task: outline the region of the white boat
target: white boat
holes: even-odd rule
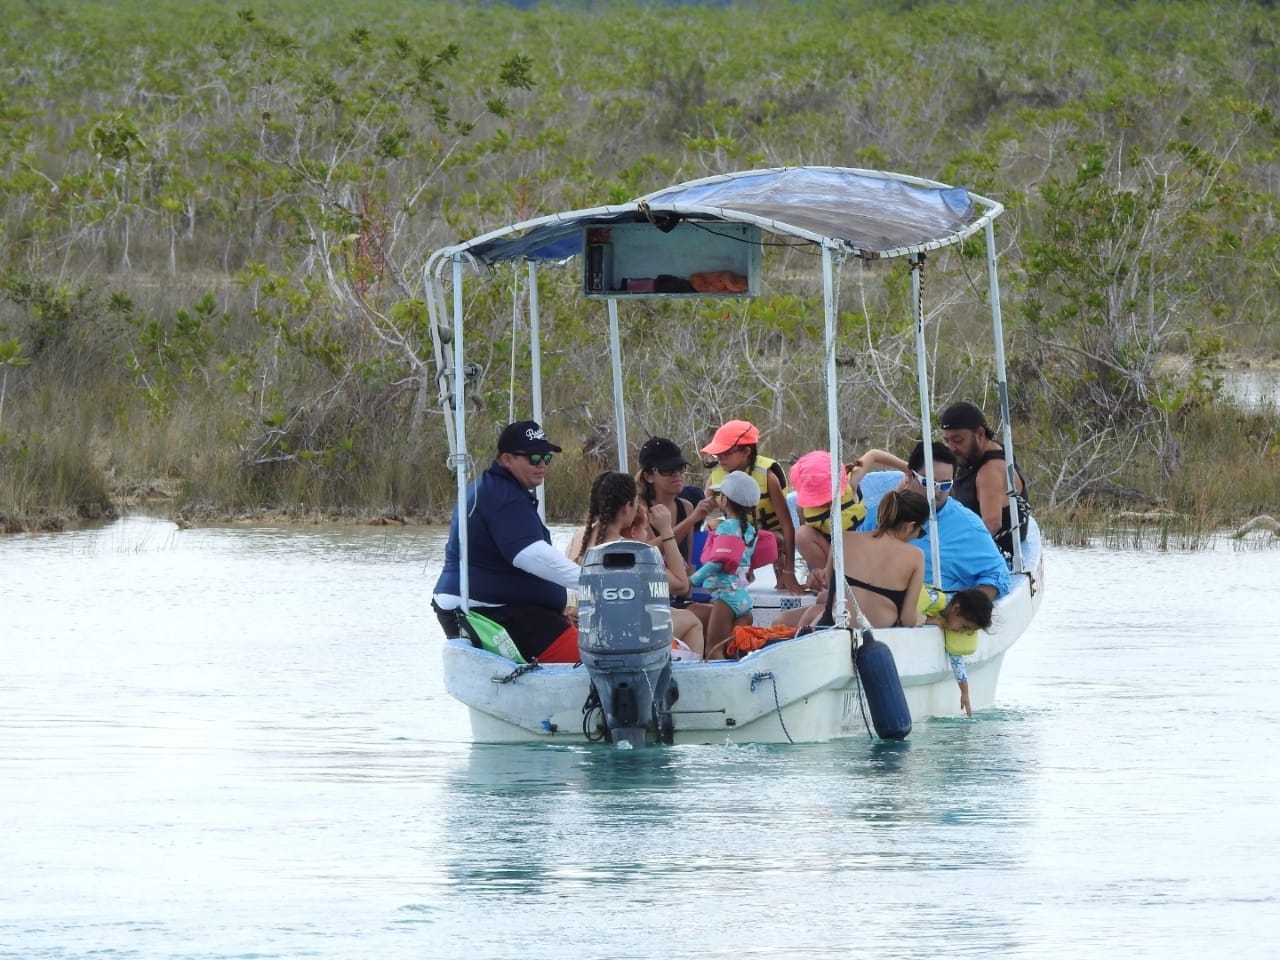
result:
[[[614,375],[613,391],[618,469],[627,470],[627,438],[619,358],[618,308],[627,301],[658,296],[749,296],[757,292],[766,240],[806,241],[820,248],[824,288],[828,445],[833,452],[832,491],[839,493],[842,456],[836,404],[836,293],[839,268],[850,256],[868,261],[906,257],[914,283],[921,436],[933,436],[919,268],[926,253],[981,235],[985,243],[995,356],[1011,485],[1013,461],[993,225],[1003,206],[959,187],[892,173],[829,167],[796,167],[742,172],[692,181],[622,204],[570,211],[519,223],[435,251],[423,272],[459,499],[464,498],[471,463],[466,444],[467,382],[463,285],[467,268],[487,269],[510,260],[528,264],[532,332],[534,419],[541,421],[536,285],[539,265],[581,262],[582,292],[607,306]],[[854,661],[871,647],[859,613],[838,594],[833,609],[834,626],[768,645],[737,660],[694,662],[667,659],[621,684],[643,687],[639,732],[625,728],[592,690],[613,682],[596,674],[596,660],[583,639],[585,665],[519,665],[458,639],[445,642],[443,658],[445,689],[468,708],[476,742],[611,741],[621,744],[734,742],[739,743],[819,742],[867,734],[881,725],[874,715],[879,698],[899,696],[911,718],[887,736],[904,736],[912,722],[961,715],[957,687],[938,627],[874,629],[874,638],[890,650],[901,691],[877,691]],[[1004,657],[1032,621],[1042,599],[1042,555],[1034,519],[1028,539],[1014,550],[1011,592],[997,601],[992,630],[980,633],[978,651],[966,658],[971,706],[976,713],[993,706]],[[732,274],[732,293],[656,287],[654,277]],[[756,610],[758,624],[782,604],[778,591],[763,590]],[[840,567],[842,539],[832,543]],[[943,569],[934,544],[933,570]]]

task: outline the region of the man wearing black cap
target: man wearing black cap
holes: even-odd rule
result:
[[[1007,485],[1006,457],[1004,447],[994,440],[994,433],[988,425],[982,412],[975,404],[959,401],[944,410],[940,419],[944,442],[954,455],[959,466],[951,496],[979,514],[1007,562],[1012,561],[1011,515]],[[1030,512],[1024,476],[1015,463],[1016,496],[1018,505],[1020,540],[1025,540]]]
[[[577,628],[565,615],[567,589],[577,589],[581,568],[553,547],[550,534],[539,515],[534,490],[543,483],[553,454],[562,449],[548,440],[538,422],[527,420],[508,424],[499,437],[497,459],[468,487],[465,508],[468,549],[468,589],[470,605],[505,628],[527,661],[554,662],[578,662]],[[433,606],[448,637],[463,635],[458,615],[462,605],[460,569],[460,508],[454,510],[442,573],[434,588]]]

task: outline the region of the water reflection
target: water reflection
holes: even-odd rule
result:
[[[824,881],[841,890],[867,871],[893,877],[951,870],[1017,870],[1023,844],[1007,842],[1026,822],[1009,814],[1026,808],[1036,767],[1017,762],[1012,751],[1026,748],[1020,738],[983,738],[979,723],[961,722],[927,727],[913,743],[856,742],[790,746],[692,746],[644,751],[619,751],[595,747],[473,746],[448,780],[442,803],[456,895],[488,897],[494,889],[537,897],[554,881],[568,895],[602,885],[624,887],[632,897],[648,883],[661,884],[669,902],[786,877],[787,883]],[[1016,925],[1002,919],[1003,910],[971,912],[989,937],[1016,938]],[[470,839],[479,836],[496,841],[480,862]],[[981,839],[971,845],[944,836],[954,830],[975,831]]]
[[[1247,410],[1265,410],[1280,411],[1280,372],[1273,370],[1245,370],[1229,372],[1223,375],[1223,383],[1225,392]]]

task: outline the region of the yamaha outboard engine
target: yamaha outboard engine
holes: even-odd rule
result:
[[[592,700],[588,700],[587,714],[598,697],[604,738],[616,744],[637,747],[672,741],[670,709],[677,695],[671,676],[672,617],[665,566],[658,548],[636,541],[622,540],[593,547],[585,554],[579,589],[579,654],[592,679]]]

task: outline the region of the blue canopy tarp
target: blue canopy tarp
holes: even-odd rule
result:
[[[583,253],[583,228],[629,222],[682,218],[753,223],[770,232],[825,244],[867,259],[904,256],[961,242],[1002,211],[1002,206],[961,188],[891,173],[830,167],[794,167],[742,172],[697,180],[656,191],[629,203],[559,213],[514,224],[437,252],[437,257],[462,254],[486,265],[513,260],[562,261]]]

